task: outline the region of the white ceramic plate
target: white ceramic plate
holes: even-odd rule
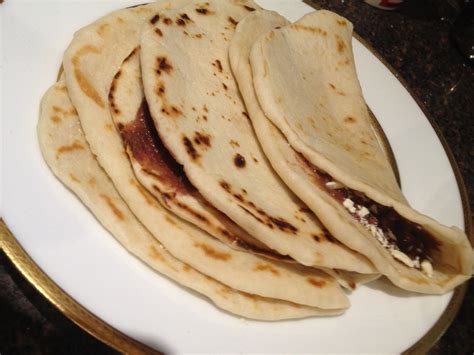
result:
[[[0,214],[21,245],[44,272],[78,302],[107,323],[141,342],[168,352],[401,352],[416,343],[436,322],[450,301],[452,293],[441,296],[419,296],[400,291],[386,282],[379,282],[362,287],[350,296],[352,307],[342,316],[270,323],[243,320],[221,312],[206,300],[191,293],[153,272],[129,254],[106,232],[89,212],[52,174],[41,157],[36,136],[39,101],[46,89],[54,83],[63,53],[75,30],[112,10],[135,4],[129,1],[37,1],[15,0],[0,5],[1,44],[0,51],[2,57],[0,66],[2,139]],[[462,201],[455,176],[446,153],[431,125],[414,100],[392,73],[361,43],[354,40],[356,65],[367,102],[382,126],[392,146],[399,168],[403,190],[411,204],[416,208],[448,225],[464,226]],[[292,21],[313,9],[295,0],[263,0],[258,2],[264,7],[278,11]]]

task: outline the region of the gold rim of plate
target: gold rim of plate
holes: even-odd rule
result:
[[[23,276],[50,302],[61,312],[77,325],[91,335],[120,352],[138,354],[159,354],[159,352],[117,330],[87,310],[63,290],[45,273],[40,268],[26,252],[10,231],[4,221],[0,217],[0,247]],[[467,191],[461,174],[453,155],[440,129],[428,113],[424,105],[390,64],[366,41],[354,32],[354,37],[360,42],[375,56],[381,61],[400,82],[415,100],[432,126],[447,155],[454,173],[461,197],[465,224],[465,230],[468,236],[472,236],[472,227],[470,207]],[[452,298],[441,316],[425,335],[409,348],[402,354],[422,354],[427,352],[445,332],[454,319],[461,306],[467,290],[467,282],[455,289]],[[399,173],[395,158],[388,140],[379,123],[369,108],[370,113],[376,133],[380,137],[384,149],[394,169],[398,182],[400,183]],[[304,2],[314,8],[319,8],[311,0],[304,0]],[[63,70],[61,66],[58,78]]]

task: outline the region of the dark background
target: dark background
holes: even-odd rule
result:
[[[456,1],[430,0],[408,0],[395,12],[382,11],[369,6],[361,1],[317,0],[317,4],[341,14],[353,22],[355,30],[375,48],[395,69],[411,90],[423,103],[428,114],[441,129],[457,161],[469,193],[472,210],[474,198],[474,123],[474,69],[467,59],[461,55],[450,36],[453,32],[453,24],[458,17],[460,8]],[[4,254],[0,253],[0,355],[20,353],[57,353],[80,354],[89,353],[102,354],[115,352],[87,334],[66,318],[24,280]],[[464,303],[456,319],[430,352],[433,354],[472,354],[474,350],[474,284],[471,280]],[[464,44],[470,39],[472,44],[474,40],[468,29],[460,27],[457,23],[458,35],[465,35]]]

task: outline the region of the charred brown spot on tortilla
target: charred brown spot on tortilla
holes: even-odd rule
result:
[[[63,115],[64,117],[77,116],[77,112],[75,108],[73,106],[71,109],[67,110],[61,108],[53,105],[52,108],[55,113],[59,113]]]
[[[217,260],[227,261],[227,260],[231,259],[231,255],[228,253],[220,252],[216,250],[210,246],[204,243],[200,243],[196,242],[195,241],[194,246],[201,249],[206,255]]]
[[[222,64],[220,60],[218,59],[217,59],[211,64],[216,67],[217,67],[217,68],[219,71],[220,72],[224,71],[223,70]]]
[[[109,26],[109,24],[105,23],[101,25],[97,28],[97,30],[96,31],[99,36],[103,37]]]
[[[157,94],[162,98],[161,108],[160,112],[167,116],[169,116],[175,118],[181,116],[183,114],[181,110],[177,107],[169,104],[164,96],[165,95],[159,95],[162,94],[158,92]]]
[[[119,126],[120,133],[126,147],[130,150],[132,155],[140,165],[145,172],[152,175],[162,183],[172,188],[179,193],[188,193],[194,189],[185,176],[182,166],[177,163],[172,157],[162,142],[155,128],[145,100],[143,100],[137,112],[134,120],[126,125]]]
[[[63,120],[59,117],[60,116],[54,115],[51,117],[51,121],[57,124],[58,123],[59,123]]]
[[[242,113],[247,119],[251,119],[250,118],[247,112],[243,111]]]
[[[314,286],[318,288],[322,288],[325,287],[326,283],[326,281],[324,280],[318,280],[312,277],[309,277],[305,280],[307,280],[307,282]]]
[[[230,187],[229,183],[228,183],[224,181],[220,181],[220,185],[225,191],[229,192],[231,191],[231,187]]]
[[[113,131],[113,125],[111,123],[107,123],[105,126],[105,128],[109,131]]]
[[[320,242],[321,240],[320,236],[316,234],[312,234],[313,239],[317,242]]]
[[[224,89],[227,90],[228,90],[228,88],[226,84],[224,83],[222,83]]]
[[[345,93],[341,92],[343,91],[338,90],[336,86],[334,85],[335,84],[329,83],[330,88],[332,89],[338,94],[342,96],[345,96]]]
[[[171,202],[181,209],[183,211],[192,216],[198,220],[208,225],[211,225],[210,221],[204,216],[190,207],[186,204],[181,202],[174,198],[176,194],[170,193],[162,193],[162,194],[164,198],[167,202]],[[161,193],[161,192],[158,187],[154,186],[153,186],[157,191]]]
[[[274,217],[269,215],[261,208],[255,205],[255,203],[248,199],[243,195],[233,191],[231,185],[224,181],[220,181],[220,184],[223,189],[233,197],[239,201],[239,207],[258,221],[272,229],[276,227],[282,231],[291,234],[295,234],[299,231],[297,228],[283,218],[279,217]]]
[[[356,119],[354,117],[348,116],[344,118],[344,122],[350,124],[355,123],[356,121]]]
[[[230,145],[235,148],[240,147],[240,144],[236,141],[231,139],[229,142]]]
[[[308,32],[316,34],[321,34],[319,35],[327,36],[327,31],[320,29],[322,28],[317,27],[313,27],[305,25],[295,23],[290,25],[290,27],[294,29]]]
[[[209,111],[207,107],[206,104],[203,105],[203,109],[207,114]]]
[[[88,54],[101,54],[101,49],[91,45],[87,45],[80,48],[75,54],[72,59],[72,63],[74,68],[74,76],[82,92],[96,103],[100,108],[105,108],[105,105],[101,98],[99,94],[85,76],[82,72],[80,66],[80,60]]]
[[[192,142],[188,137],[184,136],[183,136],[182,140],[185,147],[186,151],[193,161],[194,160],[198,160],[200,157],[199,153],[197,151],[194,146]]]
[[[203,145],[209,147],[211,147],[211,135],[201,132],[196,131],[193,138],[194,142],[198,145]]]
[[[252,269],[255,271],[266,271],[272,273],[272,274],[277,276],[280,275],[280,272],[270,264],[264,263],[258,262],[260,263],[256,263],[255,267]]]
[[[154,30],[156,34],[160,36],[161,37],[163,37],[163,33],[157,26]]]
[[[164,18],[163,20],[164,24],[169,25],[170,25],[174,22],[169,18]]]
[[[337,22],[336,20],[337,24],[344,27],[345,26],[347,26],[347,22],[344,20],[337,20]]]
[[[55,86],[55,90],[65,92],[67,92],[67,87],[64,85],[57,85],[59,86]]]
[[[56,159],[58,159],[61,154],[85,149],[84,147],[79,141],[75,140],[72,144],[59,147],[56,152]]]
[[[258,159],[254,157],[252,157],[253,161],[256,163],[258,163]]]
[[[252,12],[256,10],[255,8],[245,5],[242,6],[247,10],[247,11]]]
[[[162,97],[165,93],[165,88],[163,83],[161,82],[159,82],[158,85],[156,92],[158,96]]]
[[[150,23],[153,25],[158,22],[160,18],[159,14],[154,15],[150,20]]]
[[[246,164],[245,158],[241,155],[242,154],[237,153],[234,158],[234,164],[239,168],[244,168]]]
[[[350,199],[355,205],[366,207],[369,212],[367,216],[362,217],[358,214],[347,211],[352,217],[360,223],[362,223],[362,218],[366,219],[368,224],[373,225],[381,229],[388,242],[396,246],[400,251],[408,256],[412,260],[416,259],[432,261],[433,252],[439,250],[440,246],[440,242],[429,232],[421,225],[408,220],[402,216],[392,207],[382,205],[366,196],[364,193],[346,187],[330,189],[326,184],[335,180],[328,174],[320,170],[301,155],[298,156],[312,173],[314,178],[318,185],[337,201],[342,204],[346,199]],[[329,233],[325,234],[326,238],[331,241]]]
[[[228,20],[233,26],[237,26],[238,22],[239,21],[237,21],[233,18],[230,16],[229,15]]]
[[[341,53],[346,49],[346,45],[342,39],[339,35],[335,35],[336,40],[337,50],[340,54]]]
[[[91,177],[87,182],[91,187],[95,187],[96,185],[96,181],[95,177]]]
[[[165,215],[165,217],[166,221],[173,225],[177,225],[176,221],[167,215]]]
[[[185,272],[189,272],[191,271],[191,267],[189,265],[185,264],[182,266],[182,270]]]
[[[195,10],[198,14],[205,15],[210,15],[214,14],[214,11],[212,11],[209,9],[203,6],[200,6],[195,9]]]
[[[187,22],[193,22],[189,16],[185,13],[183,13],[179,15],[181,19],[182,19]]]
[[[168,74],[173,70],[173,66],[168,62],[167,58],[163,56],[159,56],[158,58],[157,56],[157,68],[167,73]]]
[[[150,246],[149,250],[149,254],[153,259],[162,261],[164,262],[165,260],[163,256],[158,249],[153,246]]]
[[[176,19],[176,24],[179,26],[184,26],[182,27],[186,26],[186,21],[181,18],[177,18],[179,19]]]
[[[80,181],[74,174],[70,173],[69,175],[72,181],[77,182],[79,183]]]
[[[196,34],[195,37],[199,39],[203,38],[202,37],[202,34],[198,33],[200,34]]]
[[[277,226],[280,230],[294,234],[298,231],[298,229],[290,223],[285,220],[282,218],[277,218],[269,216],[268,218],[270,219],[273,224]]]
[[[108,195],[104,194],[100,194],[99,196],[103,199],[112,211],[115,216],[120,220],[124,220],[124,216],[121,210],[114,204],[112,200]]]

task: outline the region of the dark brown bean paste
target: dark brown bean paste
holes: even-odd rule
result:
[[[133,156],[147,173],[155,175],[161,182],[175,189],[177,193],[185,194],[195,191],[195,188],[191,185],[183,171],[183,167],[175,161],[163,144],[156,130],[152,119],[150,115],[147,103],[143,100],[136,114],[134,121],[123,126],[119,126],[120,133],[125,144],[131,151]]]
[[[326,184],[335,181],[330,175],[319,170],[302,156],[300,156],[308,167],[314,172],[315,179],[319,185],[325,189],[327,193],[342,204],[345,199],[350,199],[357,205],[366,207],[370,213],[363,218],[370,224],[380,228],[390,244],[397,246],[399,250],[414,260],[418,257],[420,261],[426,260],[433,261],[431,255],[434,250],[439,250],[439,243],[435,237],[420,225],[406,219],[391,207],[385,206],[378,203],[367,197],[364,193],[346,187],[330,189]],[[352,217],[361,222],[362,218],[357,213],[348,212]]]

